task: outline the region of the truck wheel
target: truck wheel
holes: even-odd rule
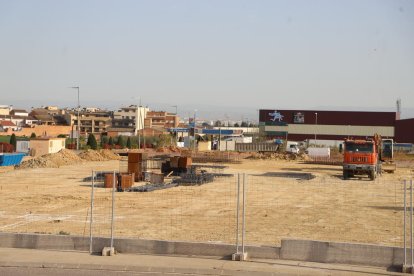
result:
[[[346,180],[349,178],[349,175],[347,170],[343,170],[343,179]]]
[[[370,172],[369,176],[370,180],[375,180],[375,177],[376,175],[374,170],[370,171]]]

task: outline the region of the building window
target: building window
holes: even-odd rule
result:
[[[296,112],[292,115],[294,115],[294,123],[297,124],[303,124],[304,122],[304,113],[300,112]]]

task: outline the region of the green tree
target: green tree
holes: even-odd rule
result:
[[[88,137],[87,145],[91,148],[91,149],[96,150],[98,146],[97,147],[97,142],[95,137],[93,133],[90,133]]]
[[[129,149],[131,149],[132,146],[130,137],[129,136],[126,143],[126,147]]]
[[[32,131],[30,138],[33,139],[31,138],[36,138],[36,134],[33,132]]]
[[[238,123],[236,123],[235,122],[234,127],[240,127]]]
[[[108,144],[109,140],[108,136],[104,135],[102,136],[101,137],[101,141],[100,139],[101,147],[104,147],[104,145]]]
[[[115,145],[114,144],[113,138],[111,136],[108,141],[108,144],[111,146]]]
[[[123,136],[119,136],[118,138],[118,142],[117,143],[121,148],[125,148],[126,144],[125,140]]]
[[[17,144],[16,135],[13,133],[11,136],[10,140],[10,144],[13,145],[15,151],[16,149]]]
[[[222,127],[223,125],[221,121],[219,120],[217,120],[214,124],[215,127]]]
[[[248,127],[248,123],[244,121],[241,123],[241,127]]]

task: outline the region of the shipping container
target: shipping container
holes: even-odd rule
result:
[[[12,166],[19,165],[25,155],[24,153],[0,153],[0,166]]]

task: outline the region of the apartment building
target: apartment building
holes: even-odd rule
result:
[[[137,105],[132,105],[128,107],[123,107],[113,113],[112,127],[117,128],[130,128],[137,129],[139,130],[144,128],[144,121],[150,108],[139,106],[137,110]],[[138,120],[138,127],[136,127],[136,126]]]

